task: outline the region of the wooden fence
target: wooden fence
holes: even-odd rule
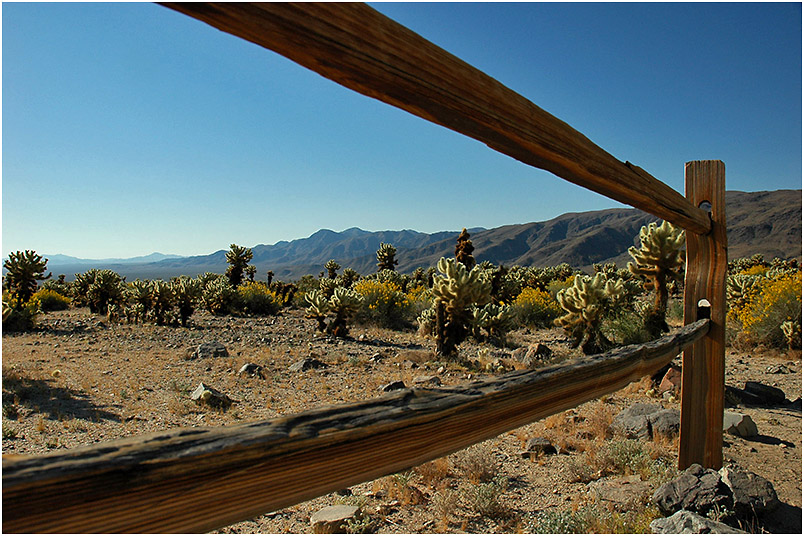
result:
[[[407,389],[372,400],[322,408],[272,420],[225,427],[180,429],[36,456],[3,456],[3,532],[197,532],[211,530],[426,462],[619,389],[668,363],[683,350],[680,468],[695,462],[714,468],[721,467],[724,376],[726,242],[724,165],[718,161],[688,162],[685,171],[686,198],[632,164],[620,162],[578,132],[488,76],[363,4],[205,4],[167,3],[169,7],[279,53],[343,85],[484,142],[492,148],[572,182],[646,211],[687,229],[687,264],[684,300],[684,328],[659,340],[532,371],[512,372],[487,381],[440,389]]]

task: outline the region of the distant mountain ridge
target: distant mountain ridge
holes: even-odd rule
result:
[[[549,266],[566,262],[577,268],[589,269],[593,263],[614,262],[621,266],[631,260],[627,253],[628,247],[637,244],[640,227],[659,219],[636,209],[609,209],[597,211],[564,214],[548,221],[503,226],[493,229],[469,228],[475,249],[474,255],[478,262],[488,260],[498,265]],[[441,256],[453,256],[458,231],[446,231],[429,234],[410,230],[370,232],[354,227],[340,232],[323,229],[306,238],[252,247],[254,264],[257,268],[257,279],[264,280],[269,269],[278,280],[291,281],[307,274],[319,274],[329,259],[335,259],[343,268],[350,267],[365,275],[376,271],[376,251],[382,241],[397,247],[398,271],[408,273],[418,267],[434,266]],[[802,190],[778,190],[769,192],[726,192],[727,227],[730,259],[761,253],[767,258],[802,258]],[[89,264],[62,262],[60,256],[50,255],[48,269],[55,273],[65,273],[69,277],[93,267],[114,269],[131,280],[138,278],[167,278],[183,274],[192,276],[206,272],[222,273],[226,270],[225,249],[208,255],[164,258],[154,262],[130,259],[115,262],[93,261]]]

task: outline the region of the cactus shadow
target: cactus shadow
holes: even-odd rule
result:
[[[91,401],[88,394],[68,388],[53,385],[56,380],[48,379],[34,379],[23,377],[19,378],[3,378],[3,398],[4,406],[8,399],[19,401],[19,405],[32,409],[49,420],[60,420],[66,418],[72,418],[88,420],[106,420],[120,422],[122,418],[119,414],[109,410],[107,406],[98,405]]]

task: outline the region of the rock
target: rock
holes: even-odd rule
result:
[[[662,379],[658,388],[658,392],[662,393],[670,391],[679,392],[681,383],[681,368],[674,365],[671,365]]]
[[[405,369],[413,369],[420,368],[418,364],[410,360],[406,360],[401,363],[402,368]]]
[[[631,511],[645,505],[650,497],[652,485],[646,481],[642,481],[639,475],[622,476],[598,480],[590,485],[592,495],[598,503],[606,507],[606,510],[615,510],[621,512]]]
[[[729,434],[744,438],[753,437],[758,435],[758,430],[756,425],[749,415],[728,411],[724,411],[723,430]]]
[[[413,383],[417,385],[428,385],[426,384],[437,386],[441,385],[440,379],[436,376],[430,376],[425,375],[421,376],[418,376],[413,379]]]
[[[325,368],[328,366],[316,358],[312,357],[308,357],[304,359],[295,363],[289,367],[289,370],[293,372],[300,372],[309,370],[314,369]]]
[[[246,374],[252,377],[258,377],[262,379],[265,379],[263,366],[252,363],[246,363],[239,369],[238,374],[242,375]]]
[[[680,411],[675,409],[662,409],[662,410],[652,413],[647,416],[651,429],[651,437],[655,437],[658,435],[671,438],[678,435],[680,427]]]
[[[729,385],[725,385],[725,398],[728,405],[733,406],[740,404],[745,404],[758,406],[762,405],[762,401],[760,397],[747,392],[741,389]]]
[[[525,450],[520,454],[524,458],[528,458],[534,455],[544,454],[548,455],[557,453],[557,449],[548,439],[540,437],[535,437],[527,440],[525,446]]]
[[[360,507],[347,505],[336,505],[323,508],[312,515],[310,521],[314,533],[319,534],[345,533],[345,526],[348,521],[359,515]]]
[[[734,508],[737,515],[743,518],[750,518],[754,515],[762,515],[779,507],[780,502],[773,486],[768,480],[752,472],[732,469],[725,467],[719,470],[720,478],[732,491],[734,499]]]
[[[228,357],[229,354],[225,346],[221,343],[217,341],[210,341],[212,342],[201,343],[191,355],[192,359],[198,358],[201,359],[215,357]]]
[[[650,439],[651,435],[651,427],[648,415],[664,410],[660,405],[643,403],[637,403],[632,406],[620,412],[614,419],[609,429],[614,433],[619,434],[631,439]]]
[[[690,511],[684,510],[680,510],[671,516],[654,520],[650,524],[650,529],[653,534],[696,534],[717,533],[715,534],[746,533],[728,525],[712,520]]]
[[[717,509],[721,511],[730,510],[733,506],[733,496],[731,490],[721,479],[719,474],[713,470],[704,468],[698,464],[694,464],[675,479],[659,487],[651,498],[663,514],[670,515],[680,510],[687,510],[706,515],[709,511]]]
[[[213,408],[228,409],[233,402],[228,396],[213,388],[201,382],[193,392],[191,393],[190,398],[200,404],[203,403],[208,405]]]
[[[781,389],[763,384],[759,382],[747,381],[745,384],[744,391],[759,398],[762,405],[771,406],[784,405],[787,401],[785,394]]]
[[[773,365],[766,368],[766,374],[789,374],[792,372],[789,368],[784,365],[779,364],[777,365]]]
[[[397,380],[384,385],[380,387],[380,390],[384,392],[390,392],[396,390],[405,389],[406,387],[403,381]]]

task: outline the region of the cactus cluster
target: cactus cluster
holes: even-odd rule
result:
[[[653,290],[655,297],[652,308],[647,311],[644,322],[645,328],[652,338],[656,338],[670,330],[665,320],[669,295],[669,285],[674,282],[680,283],[683,275],[685,236],[683,229],[674,226],[666,220],[659,225],[651,223],[640,230],[640,248],[632,247],[627,251],[634,261],[628,264],[629,272],[645,278],[645,290]]]
[[[438,354],[445,356],[453,355],[457,347],[468,335],[472,319],[471,306],[483,306],[490,302],[491,284],[482,276],[482,270],[476,266],[469,270],[455,259],[441,258],[436,266],[441,274],[434,277],[432,290],[434,298],[435,320],[435,332]]]
[[[568,313],[555,320],[555,324],[563,328],[571,336],[573,348],[580,345],[583,352],[588,355],[603,352],[613,347],[613,343],[604,335],[601,329],[604,316],[610,309],[612,303],[620,298],[625,291],[621,280],[607,280],[601,272],[593,276],[576,276],[572,287],[559,292],[556,297],[560,305]]]
[[[457,238],[457,243],[455,249],[455,259],[460,263],[470,270],[475,266],[476,262],[472,254],[474,250],[474,247],[470,239],[470,235],[465,227]]]
[[[378,271],[387,270],[394,271],[399,261],[395,259],[396,249],[392,244],[381,243],[379,248],[376,253]]]
[[[3,264],[3,268],[8,271],[3,278],[3,289],[7,291],[12,300],[21,305],[28,303],[38,287],[37,281],[43,281],[49,279],[53,274],[45,275],[48,259],[44,259],[33,250],[10,252],[7,259]]]
[[[224,255],[229,266],[225,272],[231,286],[236,288],[243,282],[244,274],[251,273],[253,280],[253,275],[257,270],[252,271],[249,264],[253,257],[252,249],[234,244],[230,244],[230,250]]]
[[[361,296],[353,290],[342,287],[338,287],[333,290],[331,297],[327,298],[321,290],[313,290],[305,294],[305,300],[309,305],[306,311],[306,318],[316,319],[318,331],[338,337],[347,337],[349,330],[348,323],[360,308],[362,300]]]

